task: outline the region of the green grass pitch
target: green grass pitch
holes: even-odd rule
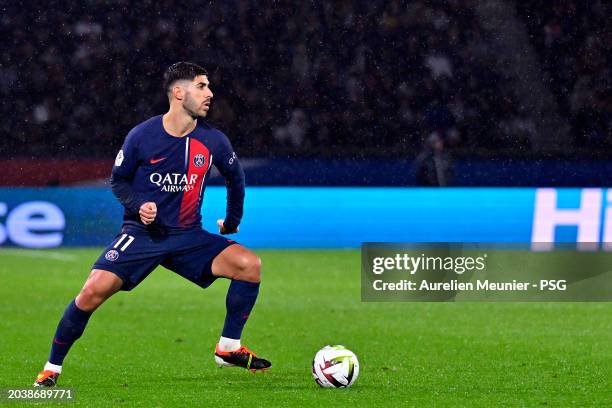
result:
[[[360,296],[359,251],[258,251],[263,260],[263,281],[259,299],[245,330],[242,342],[274,363],[268,373],[251,374],[245,370],[215,367],[212,354],[224,320],[224,298],[228,282],[220,280],[205,291],[163,268],[157,270],[131,293],[118,293],[94,314],[83,337],[75,344],[65,363],[59,386],[75,388],[76,401],[68,406],[240,406],[244,407],[411,406],[612,406],[612,303],[361,303]],[[88,249],[32,252],[6,248],[0,251],[1,388],[28,388],[47,358],[52,334],[66,304],[77,294],[100,250]],[[352,389],[330,390],[320,389],[311,378],[310,363],[317,349],[329,343],[343,344],[355,352],[361,363],[361,374]]]

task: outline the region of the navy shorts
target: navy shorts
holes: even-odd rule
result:
[[[157,266],[161,265],[204,288],[213,283],[216,277],[212,275],[212,263],[215,257],[225,249],[237,242],[203,230],[193,230],[163,234],[126,226],[112,241],[93,265],[93,269],[100,269],[113,272],[123,280],[122,290],[131,290],[146,278]]]

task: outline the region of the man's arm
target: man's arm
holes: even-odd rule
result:
[[[243,215],[243,208],[245,193],[245,177],[244,172],[240,163],[228,140],[225,138],[221,151],[220,157],[215,161],[215,165],[226,181],[227,197],[226,216],[220,231],[223,234],[229,234],[237,232],[240,223]]]
[[[141,207],[146,201],[135,192],[132,187],[129,179],[126,179],[119,175],[113,172],[111,175],[110,180],[111,189],[113,193],[124,207],[130,212],[134,213],[138,213]]]
[[[150,224],[155,218],[157,211],[155,203],[149,202],[133,190],[131,182],[138,167],[139,163],[137,151],[137,144],[133,132],[130,132],[126,138],[123,145],[116,158],[111,175],[110,180],[111,189],[113,193],[128,212],[139,214],[142,222],[146,225]]]

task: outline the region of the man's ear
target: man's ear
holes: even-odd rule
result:
[[[172,93],[173,97],[179,100],[182,100],[184,97],[184,92],[183,87],[179,86],[181,85],[176,84],[172,89]]]

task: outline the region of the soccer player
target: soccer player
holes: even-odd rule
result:
[[[192,63],[179,62],[169,67],[164,75],[164,89],[168,96],[170,108],[166,114],[150,118],[130,131],[115,160],[110,181],[113,192],[125,208],[121,231],[99,257],[79,294],[66,308],[53,338],[49,360],[35,381],[34,386],[52,387],[56,385],[64,359],[74,342],[80,338],[93,312],[106,300],[120,290],[130,291],[141,282],[160,264],[203,288],[208,287],[218,277],[231,279],[226,299],[226,319],[213,357],[220,366],[238,366],[254,371],[268,369],[272,363],[257,356],[241,344],[241,334],[259,293],[261,261],[253,252],[229,239],[203,230],[200,213],[206,183],[213,163],[226,180],[227,202],[225,219],[217,221],[221,235],[236,233],[243,214],[244,188],[244,173],[228,139],[224,134],[203,120],[208,113],[213,95],[205,68]]]

